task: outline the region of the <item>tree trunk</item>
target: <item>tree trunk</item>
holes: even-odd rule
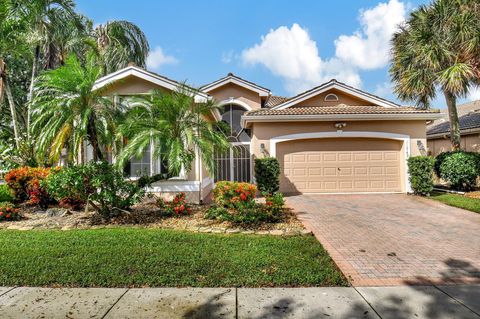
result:
[[[31,81],[29,89],[29,93],[27,97],[27,120],[26,122],[27,136],[28,141],[30,137],[30,132],[31,110],[31,103],[33,95],[34,83],[37,73],[37,69],[40,57],[40,46],[37,45],[35,49],[34,58],[32,68]]]
[[[20,147],[20,140],[19,125],[18,121],[17,114],[13,97],[6,75],[3,80],[3,83],[5,91],[6,96],[9,103],[12,120],[13,123],[14,135],[16,147],[18,150]]]
[[[456,97],[451,93],[445,90],[444,93],[448,109],[449,120],[450,126],[450,139],[452,147],[452,150],[457,151],[455,150],[460,150],[461,146],[460,143],[461,137],[460,133],[460,129],[457,110],[456,105]]]
[[[103,155],[101,151],[100,146],[98,142],[98,139],[96,130],[95,119],[92,113],[89,118],[88,129],[88,138],[91,145],[93,149],[93,157],[94,161],[103,161],[104,159]]]

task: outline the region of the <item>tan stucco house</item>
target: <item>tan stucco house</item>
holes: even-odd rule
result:
[[[460,105],[457,107],[461,137],[461,148],[467,151],[480,152],[480,100]],[[450,124],[447,113],[441,113],[441,118],[427,126],[427,139],[428,151],[430,155],[435,156],[443,152],[451,150],[450,133]]]
[[[188,173],[168,181],[156,183],[152,192],[187,192],[192,200],[200,201],[209,194],[216,180],[253,181],[253,159],[270,155],[278,158],[281,166],[281,191],[287,193],[337,193],[404,192],[410,191],[407,171],[406,160],[409,156],[426,155],[426,123],[439,118],[439,111],[425,110],[402,106],[334,80],[328,82],[290,98],[275,96],[266,88],[230,73],[225,77],[201,87],[194,98],[198,103],[212,98],[223,107],[220,113],[212,114],[211,120],[223,120],[231,126],[232,135],[229,139],[233,148],[226,154],[216,155],[217,170],[214,177],[209,175],[198,158]],[[103,88],[106,94],[118,96],[147,93],[153,89],[175,90],[180,83],[134,66],[130,66],[98,80],[96,89]],[[137,168],[145,169],[148,174],[160,173],[162,169],[162,164],[147,151],[143,159],[132,159],[130,165],[133,178]]]

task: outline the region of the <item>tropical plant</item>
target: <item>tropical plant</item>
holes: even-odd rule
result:
[[[74,9],[76,4],[71,0],[4,0],[5,19],[9,21],[24,21],[26,26],[26,37],[33,50],[33,59],[30,86],[28,97],[28,101],[31,101],[33,94],[34,83],[37,76],[40,62],[42,55],[49,52],[48,50],[52,47],[52,35],[66,29],[65,26],[69,21],[79,19]],[[27,117],[26,124],[28,136],[31,115],[30,108],[30,103],[27,106]],[[78,21],[78,28],[82,27],[80,21]]]
[[[40,157],[47,155],[51,161],[58,161],[63,148],[68,148],[71,160],[77,159],[85,140],[93,147],[93,157],[94,161],[105,159],[101,145],[113,145],[116,122],[116,116],[121,116],[122,112],[120,108],[113,105],[111,98],[102,96],[101,90],[93,90],[93,86],[101,73],[101,68],[97,64],[95,55],[89,54],[84,65],[74,55],[70,56],[62,67],[44,72],[37,83],[36,96],[33,102],[35,119],[33,126],[33,131],[38,132],[37,141],[37,151]]]
[[[134,183],[127,180],[124,177],[114,166],[105,162],[95,163],[92,162],[85,165],[81,165],[64,168],[55,173],[50,175],[46,182],[48,192],[53,195],[55,199],[61,201],[67,198],[75,199],[80,202],[84,203],[88,203],[100,214],[107,219],[128,209],[133,205],[139,202],[143,197],[145,192]]]
[[[478,84],[480,77],[480,4],[477,0],[437,0],[428,5],[422,5],[411,13],[405,24],[401,26],[399,31],[394,34],[392,41],[393,45],[390,72],[395,91],[400,99],[415,101],[420,107],[429,108],[431,100],[435,98],[437,90],[441,90],[445,96],[450,122],[450,137],[453,151],[460,149],[460,133],[456,103],[457,99],[466,95],[472,84]]]
[[[154,91],[148,96],[133,98],[130,102],[130,107],[126,114],[125,122],[119,126],[118,140],[128,139],[128,143],[117,158],[117,164],[122,168],[132,157],[138,157],[153,144],[153,156],[167,162],[170,175],[179,176],[182,171],[189,172],[197,150],[204,164],[209,172],[214,172],[214,151],[228,149],[229,144],[224,134],[217,129],[217,122],[208,120],[218,107],[214,102],[195,103],[194,97],[195,91],[183,84],[176,91],[168,92]]]
[[[103,68],[103,74],[108,74],[127,66],[128,63],[132,62],[141,67],[145,67],[147,58],[149,51],[149,43],[143,31],[136,25],[130,22],[121,20],[117,21],[113,20],[104,24],[100,24],[90,31],[91,39],[95,42],[96,50],[99,56],[99,61]]]
[[[480,174],[480,157],[478,153],[468,152],[457,152],[451,154],[444,159],[440,166],[440,177],[444,180],[448,182],[453,189],[470,191],[475,188],[477,179]]]

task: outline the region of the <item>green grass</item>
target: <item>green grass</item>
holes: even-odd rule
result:
[[[59,231],[23,231],[0,230],[0,286],[24,285],[28,286],[129,287],[189,286],[202,287],[237,286],[257,287],[262,286],[327,286],[346,285],[347,281],[336,267],[327,253],[313,236],[280,237],[276,236],[205,234],[168,230],[137,229],[114,228],[110,229]]]
[[[480,199],[471,198],[456,194],[436,192],[431,195],[432,199],[439,201],[450,206],[456,207],[468,210],[473,212],[480,213]]]

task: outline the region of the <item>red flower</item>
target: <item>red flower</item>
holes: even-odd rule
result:
[[[244,201],[248,198],[247,197],[243,192],[241,195],[240,193],[240,198],[243,202]]]
[[[11,216],[11,214],[7,214],[6,217],[6,218],[10,218]]]

